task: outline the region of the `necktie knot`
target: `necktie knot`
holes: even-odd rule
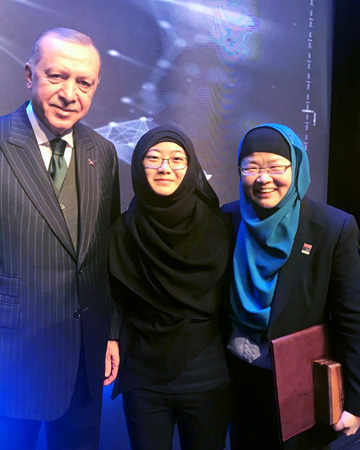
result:
[[[51,139],[50,144],[53,155],[63,156],[65,151],[66,145],[66,141],[59,138],[56,138],[52,140]]]

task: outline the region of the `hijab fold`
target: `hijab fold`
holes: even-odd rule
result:
[[[258,342],[268,327],[273,297],[277,282],[279,271],[290,255],[298,226],[301,201],[305,194],[310,183],[310,176],[308,158],[305,150],[298,136],[288,127],[278,124],[264,124],[249,131],[241,141],[238,151],[238,162],[241,157],[242,147],[248,133],[256,134],[257,130],[271,142],[275,129],[290,146],[292,169],[292,180],[289,190],[277,206],[269,211],[265,218],[261,218],[250,200],[245,196],[241,181],[239,195],[241,222],[238,232],[233,261],[234,278],[231,288],[231,315],[233,326]],[[274,148],[270,147],[269,153],[275,153]]]

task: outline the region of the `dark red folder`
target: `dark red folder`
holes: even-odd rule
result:
[[[315,409],[313,371],[313,361],[317,359],[326,358],[330,357],[329,343],[328,338],[328,332],[325,325],[317,325],[310,328],[279,338],[272,340],[272,347],[276,389],[281,435],[283,442],[298,434],[314,426],[316,422]]]

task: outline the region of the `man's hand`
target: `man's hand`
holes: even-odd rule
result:
[[[116,379],[119,367],[120,359],[118,342],[113,340],[108,341],[105,359],[105,375],[104,386],[109,385]]]
[[[343,411],[339,420],[336,424],[333,425],[334,430],[339,431],[344,430],[344,434],[348,436],[355,434],[360,426],[360,417],[358,417],[346,411]]]

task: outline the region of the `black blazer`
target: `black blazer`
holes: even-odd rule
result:
[[[290,256],[280,271],[272,304],[269,327],[267,333],[268,341],[323,322],[330,322],[333,333],[333,347],[335,356],[344,364],[346,396],[344,409],[360,417],[360,278],[359,231],[354,217],[328,205],[315,202],[305,197],[301,204],[299,224]],[[233,202],[223,206],[223,210],[230,216],[236,233],[240,223],[239,202]],[[312,246],[310,254],[302,253],[304,243]]]
[[[25,103],[19,110],[0,119],[0,415],[35,420],[54,420],[65,412],[71,400],[77,373],[82,332],[84,341],[89,387],[92,392],[98,391],[104,376],[104,358],[112,310],[107,268],[108,250],[108,231],[111,219],[119,214],[119,196],[117,158],[114,146],[92,130],[79,123],[74,126],[74,139],[78,187],[80,232],[77,253],[74,249],[71,238],[25,110]]]

